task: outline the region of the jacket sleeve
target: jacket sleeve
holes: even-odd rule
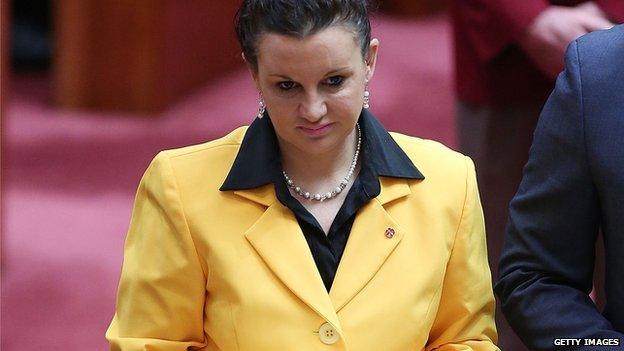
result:
[[[203,328],[206,277],[186,222],[172,168],[167,153],[160,153],[152,162],[140,183],[136,197],[130,225],[124,249],[124,260],[118,292],[116,313],[106,335],[112,351],[174,351],[200,348],[206,345]]]
[[[487,63],[499,55],[505,48],[516,43],[536,17],[551,4],[546,0],[458,0],[454,2],[454,6],[466,30],[466,34],[479,58],[482,63]]]
[[[479,199],[473,163],[470,159],[466,157],[466,190],[463,208],[443,282],[441,296],[435,319],[430,332],[430,337],[426,350],[498,350],[496,345],[497,337],[494,319],[495,303],[492,289],[491,278],[487,257],[486,242],[483,215]]]
[[[591,177],[585,145],[582,86],[576,40],[570,46],[566,55],[566,69],[559,77],[554,91],[544,107],[537,126],[529,158],[519,190],[511,202],[504,248],[501,256],[499,279],[495,289],[507,320],[530,350],[553,350],[561,348],[553,345],[553,338],[615,338],[622,337],[599,312],[589,297],[594,266],[595,242],[599,225],[599,205],[597,193]]]

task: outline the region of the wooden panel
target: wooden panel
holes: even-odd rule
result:
[[[240,2],[236,0],[209,1],[203,0],[187,0],[183,1],[169,1],[166,5],[166,19],[167,23],[166,40],[166,84],[170,89],[171,98],[183,96],[193,89],[209,80],[220,76],[235,67],[240,67],[243,63],[234,30],[234,16]]]
[[[54,65],[54,81],[57,101],[61,106],[70,107],[105,109],[118,109],[131,111],[148,112],[160,110],[165,106],[163,80],[163,33],[165,29],[162,25],[163,1],[155,0],[100,1],[92,0],[63,0],[58,2],[55,21],[56,27],[56,53]]]
[[[89,56],[90,70],[86,75],[91,78],[88,88],[92,89],[90,99],[93,106],[103,108],[117,108],[129,110],[148,111],[161,109],[165,103],[162,83],[163,79],[162,38],[162,1],[148,0],[132,0],[132,4],[127,1],[91,1],[91,14],[88,31],[91,37],[87,41]]]
[[[86,99],[89,94],[87,87],[87,75],[88,69],[87,62],[88,54],[87,50],[88,46],[87,39],[89,1],[70,0],[66,1],[60,1],[54,11],[55,33],[55,50],[53,72],[55,85],[53,90],[56,98],[64,106],[80,106],[80,102]]]
[[[57,2],[56,29],[57,52],[54,66],[56,99],[61,106],[146,112],[160,111],[206,81],[221,75],[243,61],[238,59],[233,27],[233,17],[239,1],[220,2],[200,0],[124,0],[108,1],[86,0],[61,0]]]
[[[379,2],[381,12],[402,17],[418,17],[432,15],[444,11],[448,6],[448,0],[417,0],[419,1],[411,0],[383,0]]]

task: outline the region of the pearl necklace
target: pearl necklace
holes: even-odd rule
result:
[[[333,190],[322,194],[319,193],[313,194],[304,190],[299,186],[297,186],[284,170],[282,172],[285,180],[289,188],[293,189],[295,193],[307,200],[312,200],[321,202],[327,200],[334,198],[346,188],[356,168],[360,150],[361,142],[361,133],[359,124],[356,124],[358,136],[356,150],[351,165],[347,174]]]

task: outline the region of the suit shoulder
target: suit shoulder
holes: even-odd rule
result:
[[[624,52],[624,25],[619,25],[610,29],[591,32],[581,37],[575,41],[576,51],[581,68],[581,72],[586,71],[588,76],[592,76],[598,72],[603,72],[607,77],[611,77],[610,68],[617,69],[621,67],[618,63],[621,62]]]
[[[188,157],[191,157],[195,154],[201,154],[208,155],[212,153],[228,152],[236,152],[240,146],[248,126],[244,126],[235,129],[226,135],[220,138],[199,144],[173,149],[165,150],[161,152],[172,159]]]
[[[433,176],[437,178],[447,178],[453,175],[466,175],[467,168],[472,168],[472,162],[469,158],[458,152],[437,141],[404,135],[399,133],[391,132],[392,137],[411,160],[414,165],[429,179]]]
[[[618,25],[609,29],[594,31],[580,37],[576,41],[580,49],[588,50],[607,51],[607,52],[612,51],[622,50],[622,40],[624,40],[624,25]]]
[[[157,167],[165,162],[165,164],[169,164],[173,173],[180,183],[184,183],[189,182],[193,184],[198,184],[202,182],[211,186],[216,189],[225,178],[238,152],[247,128],[245,125],[236,129],[224,136],[220,138],[200,144],[174,149],[165,150],[158,153],[152,162],[150,168]]]
[[[461,163],[465,162],[466,156],[452,149],[438,141],[405,135],[400,133],[392,132],[390,134],[397,143],[411,159],[415,158],[436,160],[440,162]]]

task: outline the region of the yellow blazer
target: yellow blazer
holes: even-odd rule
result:
[[[487,260],[484,226],[472,161],[438,143],[393,133],[393,137],[427,179],[417,180],[380,177],[381,194],[359,209],[330,292],[326,291],[302,232],[292,212],[277,200],[272,185],[241,191],[219,191],[237,154],[247,128],[243,127],[218,140],[199,145],[159,153],[148,168],[139,186],[127,239],[115,316],[106,334],[113,350],[135,351],[214,350],[340,350],[363,351],[446,350],[497,350],[491,278]]]

